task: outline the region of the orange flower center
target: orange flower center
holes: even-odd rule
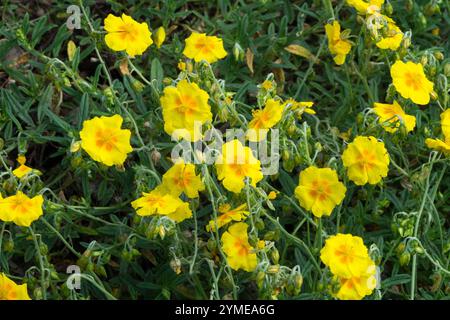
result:
[[[323,201],[327,199],[331,191],[328,181],[322,180],[323,181],[315,180],[312,183],[311,189],[309,192],[311,197],[315,198],[317,200]]]
[[[335,255],[340,258],[340,262],[344,264],[349,264],[353,262],[354,258],[351,245],[350,247],[346,245],[342,245],[338,247],[335,252]]]
[[[200,39],[195,45],[195,48],[199,50],[201,53],[206,54],[210,53],[214,49],[212,44],[205,40]]]
[[[247,174],[246,165],[242,164],[232,163],[233,164],[228,164],[228,165],[232,171],[233,171],[236,176],[242,177],[247,176]]]
[[[190,174],[186,173],[183,174],[178,177],[175,177],[174,180],[175,185],[179,186],[180,188],[184,188],[190,184],[191,182],[191,178]]]
[[[406,72],[404,76],[406,85],[411,88],[412,88],[416,91],[420,89],[421,88],[421,84],[420,75],[416,73],[408,71],[409,72]]]
[[[125,40],[134,41],[136,38],[136,30],[133,24],[127,23],[128,24],[123,24],[118,32],[120,35],[122,40],[127,41]]]
[[[28,199],[14,198],[16,199],[12,200],[10,207],[12,211],[16,212],[17,213],[24,214],[28,212],[31,206],[31,204],[26,200]]]
[[[247,256],[249,252],[249,250],[247,246],[244,241],[238,238],[236,238],[234,243],[234,247],[235,247],[239,256],[244,257],[242,256]]]
[[[96,146],[99,148],[104,149],[108,151],[110,151],[115,148],[118,141],[117,137],[115,136],[111,130],[105,129],[99,129],[97,130],[95,140],[96,138]]]
[[[176,104],[177,104],[176,111],[181,114],[185,116],[189,116],[192,115],[197,108],[197,102],[192,96],[188,95],[181,95],[179,99],[177,99]]]
[[[375,166],[376,158],[375,154],[369,150],[365,149],[361,151],[360,154],[357,159],[358,159],[359,163],[358,164],[361,170],[370,170]]]
[[[146,200],[149,206],[163,207],[165,205],[165,201],[161,198],[163,197],[158,197],[152,196],[154,197],[148,197]]]

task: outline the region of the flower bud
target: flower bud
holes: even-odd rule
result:
[[[446,77],[450,77],[450,62],[447,62],[444,66],[444,74]]]
[[[158,150],[154,149],[155,150],[152,150],[151,154],[151,158],[152,160],[155,165],[159,162],[161,158],[161,154]]]
[[[274,264],[278,264],[279,260],[280,257],[279,252],[276,248],[272,248],[274,249],[271,252],[271,258]]]
[[[178,275],[181,273],[181,263],[180,259],[176,258],[170,261],[170,266],[173,271]]]
[[[164,28],[162,26],[157,29],[157,30],[153,35],[153,39],[158,49],[160,48],[166,37],[166,33]]]
[[[4,241],[3,246],[3,251],[9,253],[13,252],[14,248],[14,241],[11,239],[7,239],[9,240]]]
[[[233,48],[233,55],[235,59],[236,63],[237,62],[243,61],[245,53],[241,46],[236,42]]]
[[[391,3],[389,2],[387,2],[384,7],[386,15],[389,16],[391,16],[394,10],[393,11],[393,7]]]
[[[280,268],[281,267],[277,264],[278,265],[272,265],[268,267],[267,272],[267,273],[271,274],[275,274],[279,272]]]
[[[434,57],[438,60],[442,60],[444,59],[444,55],[441,53],[443,52],[437,51],[433,53]]]
[[[413,6],[413,1],[411,0],[406,0],[405,5],[405,7],[406,11],[410,12],[412,10]]]
[[[400,257],[399,262],[401,266],[407,266],[409,264],[411,256],[410,253],[406,252],[403,252]]]
[[[131,83],[134,89],[138,92],[142,92],[145,87],[145,85],[140,81],[136,79],[132,78]]]

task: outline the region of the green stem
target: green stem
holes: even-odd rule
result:
[[[45,281],[45,275],[44,260],[42,255],[40,251],[40,248],[36,235],[33,230],[32,227],[29,227],[29,230],[32,236],[40,266],[40,279],[43,299],[45,300],[47,299]]]
[[[76,251],[64,238],[47,220],[43,218],[41,220],[51,231],[55,233],[58,237],[66,246],[73,254],[79,258],[80,256],[81,258],[81,254]]]
[[[433,157],[430,162],[429,172],[427,176],[424,194],[419,211],[417,216],[415,225],[414,230],[414,237],[417,238],[419,230],[420,222],[421,217],[427,201],[427,195],[430,185],[430,179],[431,173],[433,166],[434,161],[438,153],[434,153]],[[410,295],[410,299],[413,300],[415,299],[415,294],[417,282],[417,254],[413,255],[412,266],[411,284]]]
[[[291,234],[286,230],[284,228],[278,221],[278,220],[270,216],[267,212],[263,211],[262,211],[265,216],[274,224],[278,227],[281,232],[290,240],[298,245],[305,250],[305,251],[310,257],[313,264],[318,271],[320,273],[321,273],[321,269],[313,254],[312,253],[309,248],[302,240]]]

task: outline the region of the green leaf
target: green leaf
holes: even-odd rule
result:
[[[53,87],[50,83],[50,85],[48,85],[41,97],[41,99],[38,105],[37,109],[37,113],[38,123],[41,123],[44,117],[47,110],[51,109],[51,105],[53,93]]]

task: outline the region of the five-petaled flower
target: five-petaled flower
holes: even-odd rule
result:
[[[336,276],[347,279],[355,277],[360,277],[366,274],[369,269],[373,264],[373,262],[369,256],[367,247],[365,246],[361,237],[350,235],[352,234],[344,234],[338,233],[338,234],[330,237],[326,240],[325,244],[320,253],[320,257],[323,263],[330,268],[330,271]]]
[[[234,270],[242,269],[248,272],[255,270],[257,263],[257,256],[254,252],[254,248],[249,244],[247,230],[249,226],[241,221],[230,226],[226,232],[224,232],[221,238],[222,244],[222,248],[227,258],[227,261],[230,267]]]
[[[151,38],[151,33],[146,22],[139,23],[129,16],[125,14],[119,17],[109,14],[104,21],[104,27],[107,32],[105,37],[105,41],[108,47],[115,51],[123,51],[125,50],[130,57],[134,57],[136,55],[142,55],[143,53],[153,42]]]
[[[32,198],[30,198],[25,194],[21,191],[17,191],[16,195],[11,196],[4,198],[0,194],[0,220],[7,222],[13,222],[19,226],[28,227],[41,216],[43,215],[43,210],[42,208],[44,200],[42,195],[38,195]]]
[[[91,158],[108,166],[117,165],[121,165],[125,162],[128,153],[129,153],[133,150],[130,144],[131,131],[127,129],[121,129],[123,118],[117,114],[110,117],[103,116],[84,121],[82,130],[80,131],[81,147],[88,153]]]
[[[266,103],[264,108],[255,110],[252,111],[253,115],[252,119],[248,125],[247,137],[250,141],[255,142],[263,140],[266,138],[268,130],[277,124],[280,120],[282,116],[284,108],[280,101],[272,99],[268,99]]]
[[[397,101],[394,101],[393,104],[374,103],[374,111],[378,116],[380,125],[388,132],[392,133],[396,132],[402,124],[405,128],[407,133],[413,130],[416,124],[416,120],[415,116],[407,115]]]
[[[217,159],[215,164],[217,171],[219,180],[221,180],[226,189],[235,193],[241,192],[245,185],[245,179],[250,178],[249,184],[255,187],[258,182],[263,179],[263,175],[261,169],[260,161],[254,157],[252,150],[248,147],[243,146],[239,140],[235,139],[222,145],[222,153]]]
[[[148,193],[143,192],[142,197],[132,202],[131,205],[135,209],[137,214],[141,216],[163,215],[168,217],[177,222],[180,222],[192,216],[192,212],[187,202],[183,202],[179,197],[168,193],[164,186],[160,185]]]
[[[415,103],[419,105],[425,105],[429,103],[431,95],[433,91],[434,84],[426,78],[422,64],[409,61],[407,63],[397,60],[391,67],[390,71],[392,79],[393,85],[403,98],[410,99]]]
[[[181,137],[189,141],[198,141],[201,137],[201,126],[207,122],[212,121],[211,107],[208,103],[209,96],[207,92],[203,90],[195,83],[191,83],[186,80],[182,80],[175,86],[166,87],[160,100],[162,107],[162,111],[164,122],[164,130],[169,134],[177,138]]]
[[[183,54],[187,57],[195,60],[193,61],[199,62],[203,60],[209,63],[213,63],[225,57],[227,53],[224,49],[222,39],[215,36],[208,36],[204,33],[193,32],[189,37],[185,40],[186,44]]]
[[[311,211],[315,216],[320,218],[323,214],[329,216],[332,212],[335,206],[340,204],[345,197],[346,189],[345,185],[339,181],[336,171],[329,168],[319,168],[312,166],[304,170],[300,173],[299,186],[296,187],[295,191],[295,195],[299,201],[301,206],[306,209]]]
[[[175,196],[179,196],[183,193],[189,198],[197,198],[199,195],[199,191],[203,191],[205,187],[201,179],[200,175],[196,175],[195,170],[195,165],[191,164],[186,164],[182,161],[179,161],[172,166],[163,176],[162,185],[166,188],[168,192]]]
[[[343,164],[347,169],[347,174],[350,180],[352,180],[356,185],[376,184],[388,175],[388,166],[390,162],[389,156],[383,142],[379,141],[374,137],[357,136],[352,143],[350,143],[342,155]]]

